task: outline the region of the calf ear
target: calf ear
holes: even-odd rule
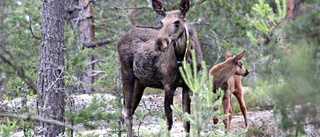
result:
[[[153,9],[156,13],[160,15],[165,16],[167,11],[165,7],[164,7],[160,1],[156,0],[152,0],[152,5]]]
[[[182,17],[185,18],[187,12],[188,12],[190,5],[190,4],[189,0],[181,0],[180,5],[180,9]]]
[[[239,52],[234,58],[233,61],[236,62],[239,60],[241,60],[245,53],[245,51],[241,51],[243,52]]]
[[[232,57],[232,54],[229,50],[225,50],[225,54],[224,55],[226,59]]]

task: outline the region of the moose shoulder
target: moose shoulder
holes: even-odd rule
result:
[[[152,0],[152,5],[155,12],[160,15],[165,16],[161,22],[162,28],[159,30],[144,28],[133,27],[121,37],[118,43],[118,51],[121,70],[122,85],[124,98],[124,106],[123,113],[127,127],[127,136],[132,136],[132,119],[135,111],[141,99],[145,88],[148,87],[163,89],[165,90],[165,95],[164,106],[167,124],[170,131],[173,122],[172,117],[172,110],[170,107],[173,103],[174,90],[178,87],[183,87],[182,100],[183,108],[184,112],[190,113],[190,99],[189,94],[190,90],[183,81],[179,71],[177,62],[182,61],[185,57],[188,63],[192,63],[191,58],[191,53],[186,51],[193,49],[196,51],[198,68],[201,68],[200,64],[202,60],[202,55],[199,43],[195,29],[186,22],[185,17],[189,7],[189,0],[182,0],[180,3],[180,10],[167,11],[160,1]],[[185,132],[190,132],[190,123],[184,123]]]

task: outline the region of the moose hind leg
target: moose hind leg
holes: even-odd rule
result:
[[[218,118],[214,116],[213,119],[213,123],[216,124],[219,122]],[[219,106],[215,106],[213,109],[214,112],[218,111],[219,108],[217,107]]]
[[[222,101],[223,109],[223,113],[226,114],[229,112],[230,108],[230,94],[227,94],[231,92],[227,91],[226,90],[224,97]],[[227,117],[227,118],[223,120],[223,122],[225,126],[225,127],[228,131],[230,130],[229,125],[229,117]]]
[[[132,100],[133,98],[132,104],[133,102],[133,115],[140,102],[143,95],[144,90],[146,87],[142,85],[139,81],[136,80],[134,84],[134,89],[133,96]]]
[[[191,101],[189,93],[190,92],[189,88],[185,87],[184,86],[182,96],[183,112],[186,112],[190,114],[190,105]],[[184,122],[184,129],[186,133],[189,133],[190,131],[190,122]]]
[[[168,129],[169,130],[171,130],[173,122],[172,115],[172,110],[170,106],[173,104],[173,98],[175,89],[172,88],[168,86],[165,86],[165,94],[164,103],[164,107],[166,118]]]
[[[122,113],[124,117],[127,128],[127,135],[128,137],[132,137],[132,123],[133,115],[132,98],[134,86],[133,80],[130,79],[130,77],[126,79],[124,79],[122,84],[123,88],[124,102],[124,106],[122,112]]]

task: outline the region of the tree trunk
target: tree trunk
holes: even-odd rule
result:
[[[0,23],[1,21],[0,26],[0,43],[3,43],[4,41],[3,34],[2,30],[3,32],[3,28],[2,24],[3,26],[4,16],[4,12],[5,0],[0,0]],[[4,83],[5,82],[4,79],[5,76],[3,72],[0,72],[0,101],[4,100],[3,99],[3,95]],[[0,49],[0,55],[1,53],[1,47]],[[1,61],[0,64],[1,66]]]
[[[294,0],[288,0],[287,3],[287,12],[286,16],[288,21],[292,21],[294,16],[293,17],[294,4]]]
[[[43,118],[48,119],[52,119],[64,122],[64,112],[65,100],[64,102],[65,94],[64,81],[63,77],[64,63],[64,51],[65,47],[64,42],[64,1],[46,0],[42,0],[43,3],[41,9],[42,22],[41,27],[41,48],[39,68],[38,90],[37,97],[37,115]],[[64,134],[64,127],[62,127],[42,122],[38,122],[36,125],[35,132],[36,136],[47,137],[55,137]]]
[[[294,5],[293,14],[294,18],[302,14],[301,5],[305,3],[303,2],[306,0],[296,0],[295,4]]]
[[[80,14],[79,29],[80,33],[79,38],[80,43],[90,43],[94,41],[94,22],[92,10],[92,4],[90,0],[79,0],[79,7],[83,8],[83,9]],[[94,67],[94,63],[92,63],[94,60],[94,55],[89,55],[87,61],[88,59],[87,69],[86,67],[86,72],[80,76],[81,81],[88,85],[86,85],[82,84],[79,86],[82,86],[85,92],[86,93],[90,93],[94,90],[89,86],[90,85],[94,83],[94,77],[92,71],[93,73]]]

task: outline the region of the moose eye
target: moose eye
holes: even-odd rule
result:
[[[163,26],[163,22],[161,20],[160,25],[161,29]]]
[[[178,28],[180,25],[180,21],[175,21],[174,24],[175,28]]]

